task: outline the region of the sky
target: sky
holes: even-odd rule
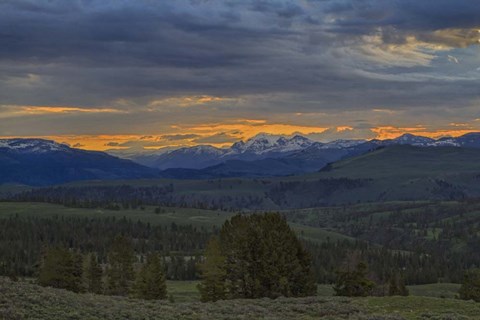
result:
[[[80,148],[100,150],[114,149],[137,150],[204,144],[226,146],[262,132],[287,135],[300,134],[316,140],[391,138],[407,132],[431,137],[456,136],[480,129],[480,0],[295,0],[287,1],[247,0],[238,1],[192,0],[0,0],[0,137],[37,137],[53,139]]]

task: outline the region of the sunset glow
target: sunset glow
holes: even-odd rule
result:
[[[358,5],[352,0],[337,6],[330,1],[268,1],[264,2],[184,1],[136,1],[106,2],[97,0],[65,2],[39,0],[34,2],[10,1],[0,3],[0,28],[8,33],[0,41],[0,136],[49,138],[81,148],[96,150],[146,151],[167,147],[210,145],[224,147],[262,133],[290,136],[300,134],[317,141],[330,141],[338,139],[386,139],[409,133],[428,137],[455,136],[480,130],[480,84],[478,2],[462,0],[453,2],[372,1],[370,5]],[[457,13],[452,19],[445,19],[452,11]],[[54,43],[50,30],[56,30]],[[85,32],[85,26],[96,32]]]

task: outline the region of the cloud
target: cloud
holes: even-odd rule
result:
[[[125,112],[120,110],[109,108],[89,108],[67,107],[45,106],[22,106],[18,112],[28,114],[48,114],[63,113],[61,114],[70,113],[120,113]]]
[[[185,143],[222,133],[241,138],[263,131],[290,133],[298,129],[305,134],[342,126],[355,127],[354,119],[368,119],[376,127],[399,122],[401,127],[416,127],[418,113],[429,114],[438,128],[451,122],[468,122],[473,113],[467,108],[478,98],[478,52],[480,20],[480,1],[446,0],[429,1],[407,0],[278,1],[270,0],[225,1],[221,0],[199,1],[184,0],[172,1],[127,0],[116,1],[5,0],[0,2],[0,97],[0,135],[27,135],[50,136],[79,135],[140,136],[197,135],[168,141]],[[261,119],[264,123],[235,122],[240,119]],[[370,132],[361,131],[368,138]],[[181,129],[171,130],[176,125]]]
[[[222,132],[209,136],[207,136],[195,139],[193,142],[199,144],[219,144],[224,145],[230,143],[238,142],[239,140],[237,136],[228,134],[229,133]]]
[[[438,129],[430,129],[426,127],[419,126],[415,127],[404,127],[386,126],[382,127],[372,128],[372,132],[376,134],[376,139],[392,139],[402,135],[406,133],[409,133],[421,136],[433,138],[438,138],[448,136],[452,136],[454,137],[463,135],[469,133],[478,131],[478,129],[468,129],[464,128],[460,129],[456,128],[458,126],[452,125],[452,128]]]
[[[189,140],[199,138],[200,136],[196,134],[173,134],[171,135],[165,135],[161,136],[161,138],[167,140],[172,141],[185,140]]]
[[[120,146],[120,143],[116,142],[109,142],[105,144],[104,145],[104,146],[109,147],[116,147]]]
[[[159,99],[150,101],[148,105],[149,109],[152,110],[159,107],[182,107],[186,108],[191,107],[203,105],[219,104],[224,103],[235,102],[237,99],[231,98],[204,95],[194,96],[172,97]]]
[[[455,57],[451,55],[447,55],[448,60],[451,62],[458,64],[459,62],[459,60]]]
[[[75,107],[53,106],[27,106],[5,105],[0,105],[0,110],[4,109],[0,114],[0,118],[5,118],[20,117],[42,115],[49,115],[74,114],[83,113],[87,114],[110,113],[127,113],[121,110],[110,108],[83,108]]]

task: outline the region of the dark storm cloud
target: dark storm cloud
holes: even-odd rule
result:
[[[420,108],[429,113],[441,108],[471,105],[478,98],[479,70],[477,44],[480,24],[480,2],[468,0],[391,0],[223,1],[71,0],[5,0],[0,3],[0,105],[46,105],[112,107],[129,110],[126,114],[108,115],[112,132],[118,127],[129,133],[132,123],[145,123],[150,127],[164,128],[176,121],[194,122],[217,116],[216,121],[231,118],[263,118],[292,111],[309,112],[363,110],[385,107],[401,110]],[[238,98],[244,104],[218,103],[213,107],[175,109],[174,105],[149,113],[144,110],[154,99],[201,95]],[[66,119],[61,128],[84,128],[86,123],[102,123],[107,116],[83,115]],[[29,119],[21,120],[45,131],[58,119],[47,120]],[[9,124],[1,125],[10,132],[16,130]]]
[[[447,28],[468,28],[477,27],[480,23],[480,18],[478,14],[480,10],[480,4],[478,1],[462,0],[457,1],[445,0],[363,0],[360,1],[352,0],[343,1],[331,0],[325,2],[324,12],[333,15],[338,19],[337,23],[338,27],[349,26],[360,28],[358,31],[363,32],[362,28],[376,28],[380,26],[388,26],[401,29],[420,30],[435,30]]]
[[[194,134],[176,134],[174,135],[166,135],[162,136],[162,139],[165,139],[171,141],[187,140],[192,139],[198,138],[201,136]]]
[[[115,147],[120,146],[120,143],[116,142],[109,142],[104,145],[110,147]]]
[[[85,146],[85,145],[80,143],[76,143],[71,147],[76,148],[80,148]]]

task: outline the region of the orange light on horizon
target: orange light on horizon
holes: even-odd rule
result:
[[[447,136],[457,137],[465,134],[474,132],[478,132],[480,130],[468,129],[443,129],[430,131],[426,128],[421,126],[417,127],[402,127],[386,126],[373,128],[372,127],[371,131],[376,134],[376,139],[384,140],[385,139],[393,139],[408,133],[416,135],[421,136],[432,138],[438,138],[442,137]]]
[[[67,144],[76,148],[100,151],[115,149],[120,150],[124,149],[139,150],[156,150],[168,147],[187,147],[202,144],[207,144],[217,147],[227,147],[231,145],[233,140],[246,140],[260,133],[289,136],[296,134],[306,135],[313,134],[320,134],[328,130],[333,130],[339,133],[346,131],[355,131],[355,128],[349,126],[327,127],[300,126],[280,123],[270,124],[263,120],[240,119],[229,123],[217,123],[192,126],[172,126],[172,131],[161,134],[142,135],[138,134],[125,134],[75,135],[24,136],[20,138],[40,138]],[[375,135],[375,139],[392,139],[407,133],[433,138],[448,136],[455,137],[480,130],[469,129],[462,126],[455,126],[451,129],[429,130],[424,126],[406,127],[382,126],[370,129]],[[222,134],[226,137],[225,141],[212,139],[210,143],[208,139]],[[171,139],[171,135],[185,135],[185,138]],[[19,138],[18,136],[5,136],[0,138]]]

